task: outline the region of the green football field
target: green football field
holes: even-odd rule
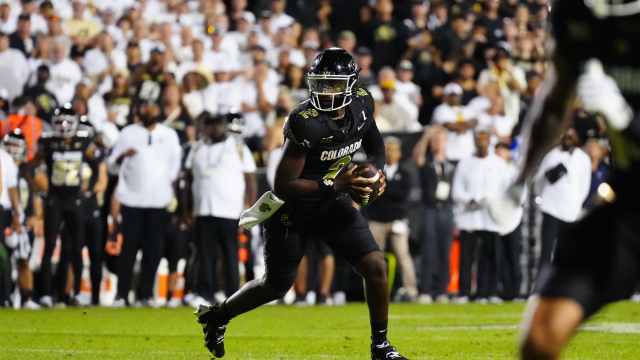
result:
[[[208,359],[207,352],[203,346],[200,327],[196,324],[190,309],[120,309],[89,308],[43,311],[37,312],[4,310],[0,311],[0,359]],[[235,319],[227,331],[227,359],[367,359],[369,342],[367,310],[364,304],[355,304],[343,307],[319,307],[267,306]],[[393,305],[391,309],[390,339],[409,359],[514,359],[519,326],[523,304],[498,305]],[[565,354],[567,359],[640,359],[640,304],[623,303],[608,308],[585,326]]]

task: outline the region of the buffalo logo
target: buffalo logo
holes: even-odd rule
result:
[[[259,208],[259,211],[262,212],[267,212],[271,211],[271,207],[268,204],[264,203],[266,204],[261,204]]]

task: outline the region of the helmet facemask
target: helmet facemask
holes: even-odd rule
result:
[[[68,138],[73,137],[76,133],[79,121],[78,116],[74,115],[66,114],[61,114],[53,117],[52,122],[52,126],[55,133],[59,136],[64,138]]]
[[[317,110],[324,111],[334,111],[342,108],[350,104],[352,100],[352,89],[357,81],[357,74],[343,75],[331,75],[307,74],[307,81],[309,89],[311,103]]]

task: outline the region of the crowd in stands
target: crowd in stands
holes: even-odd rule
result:
[[[394,294],[396,301],[497,303],[528,296],[539,265],[551,260],[558,232],[581,215],[606,179],[609,157],[604,118],[575,109],[575,125],[545,160],[521,210],[513,214],[512,227],[498,228],[488,213],[486,200],[512,181],[520,155],[524,119],[545,76],[549,61],[548,0],[111,0],[0,0],[0,134],[4,142],[0,153],[4,238],[0,243],[0,305],[37,309],[56,305],[177,306],[216,301],[234,292],[243,281],[264,274],[260,230],[248,232],[238,229],[238,215],[271,185],[284,140],[282,130],[288,113],[308,96],[304,72],[319,50],[338,45],[353,54],[360,68],[358,86],[368,89],[375,101],[375,121],[385,137],[387,194],[364,209],[377,243],[388,252],[390,274],[397,278]],[[349,267],[320,240],[313,242],[301,264],[292,294],[298,303],[338,304],[355,297]],[[54,141],[68,129],[63,115],[79,117],[70,141]]]

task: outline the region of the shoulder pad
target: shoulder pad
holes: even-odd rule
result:
[[[310,100],[305,100],[298,105],[290,114],[289,118],[296,116],[306,120],[312,119],[320,116],[320,112],[312,106]]]
[[[371,94],[368,90],[362,87],[358,87],[355,91],[355,98],[359,100],[367,110],[370,110],[373,114],[375,103]]]
[[[297,109],[290,114],[285,123],[284,128],[284,136],[297,145],[306,149],[312,148],[314,142],[311,136],[310,121],[313,121],[311,117],[319,117],[319,112],[314,109],[303,110]],[[311,114],[317,114],[315,116]]]

